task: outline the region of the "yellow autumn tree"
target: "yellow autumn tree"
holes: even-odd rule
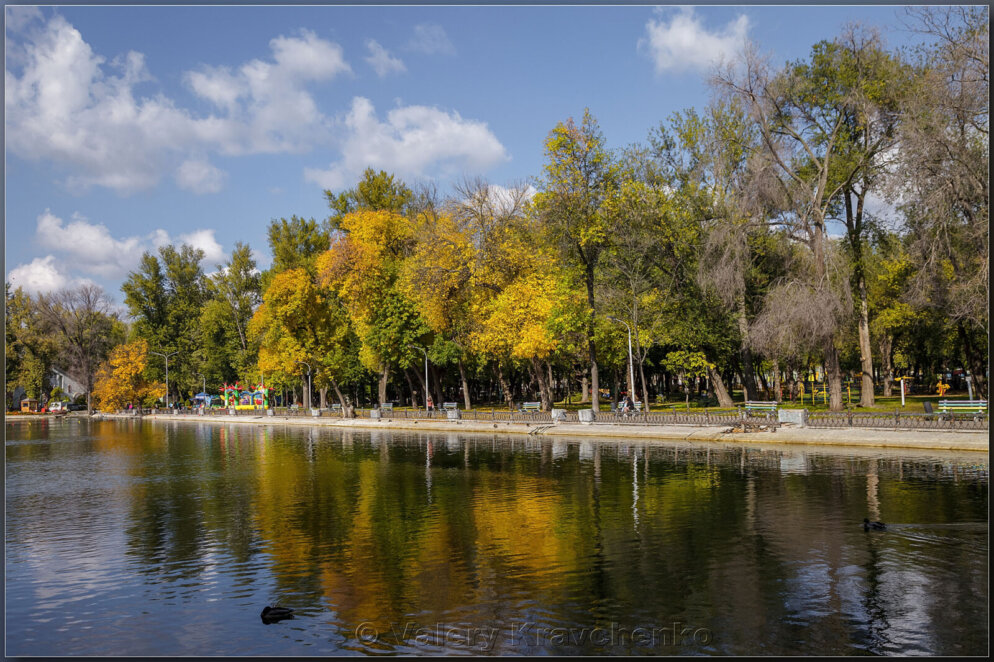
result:
[[[103,411],[108,411],[125,408],[128,404],[138,407],[148,398],[164,397],[166,391],[165,384],[160,382],[151,382],[145,379],[144,373],[147,366],[148,344],[143,338],[133,342],[120,345],[112,350],[108,359],[102,364],[97,373],[93,393],[97,407]]]
[[[347,319],[337,302],[330,300],[330,294],[318,286],[305,268],[294,268],[274,275],[264,294],[263,302],[255,312],[249,324],[249,337],[260,342],[258,368],[278,380],[288,380],[291,376],[300,374],[304,368],[298,362],[306,362],[312,369],[312,380],[321,390],[323,407],[326,386],[334,389],[340,403],[346,405],[339,383],[351,374],[352,365],[349,359],[354,345]]]
[[[391,368],[412,361],[411,344],[422,342],[429,329],[415,304],[397,282],[403,262],[409,256],[415,241],[415,228],[409,219],[395,212],[383,210],[360,210],[345,215],[339,222],[341,233],[329,250],[317,259],[318,281],[342,302],[361,343],[359,358],[364,366],[379,373],[378,397],[381,403],[386,401],[386,387]]]

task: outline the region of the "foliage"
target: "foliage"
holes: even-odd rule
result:
[[[154,382],[146,379],[145,374],[148,364],[148,342],[140,338],[131,342],[119,345],[111,351],[107,361],[103,363],[97,372],[93,394],[97,406],[104,411],[111,411],[123,408],[130,404],[136,407],[150,399],[164,398],[166,392],[164,383]]]

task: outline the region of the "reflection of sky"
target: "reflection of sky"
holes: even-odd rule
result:
[[[382,433],[374,450],[366,433],[301,428],[145,424],[142,445],[92,446],[38,442],[49,454],[31,455],[23,444],[8,447],[8,616],[9,639],[30,652],[48,653],[55,644],[72,653],[163,654],[329,654],[348,643],[354,619],[412,613],[456,626],[503,626],[504,652],[560,652],[545,642],[524,650],[509,646],[507,624],[516,618],[547,627],[588,627],[617,620],[628,627],[657,625],[670,618],[716,628],[715,653],[757,652],[753,620],[767,619],[768,652],[944,652],[949,645],[933,637],[955,599],[986,605],[986,550],[964,544],[987,532],[954,528],[938,533],[896,526],[881,535],[863,533],[859,523],[867,498],[865,473],[875,468],[884,518],[907,505],[910,512],[943,513],[932,490],[941,486],[967,508],[971,486],[986,495],[985,468],[921,462],[940,477],[900,482],[896,465],[805,451],[806,474],[784,475],[784,452],[714,444],[697,446],[491,436]],[[279,597],[301,617],[278,626],[262,626],[257,616],[263,605]],[[963,570],[974,574],[980,592],[971,594],[950,577]],[[401,652],[431,651],[412,643]]]

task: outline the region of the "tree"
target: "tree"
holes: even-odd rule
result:
[[[214,379],[228,381],[247,378],[250,368],[254,362],[257,348],[250,347],[248,325],[256,308],[261,302],[260,276],[248,245],[237,242],[230,260],[222,265],[217,265],[217,271],[206,278],[205,283],[208,299],[201,313],[200,322],[204,341],[200,349],[203,373],[211,373]]]
[[[288,220],[284,218],[271,221],[268,230],[268,239],[273,258],[271,267],[262,277],[262,289],[266,289],[269,279],[274,275],[294,268],[303,268],[314,274],[315,261],[319,255],[328,249],[330,240],[329,233],[321,228],[314,219],[306,220],[295,215]]]
[[[336,194],[328,190],[323,191],[333,214],[328,220],[330,230],[334,231],[340,229],[342,217],[350,213],[361,210],[376,210],[403,213],[407,206],[413,200],[414,194],[403,182],[384,171],[375,172],[372,168],[367,168],[355,188]]]
[[[276,373],[277,379],[300,373],[303,369],[298,362],[308,363],[312,371],[312,382],[329,385],[334,389],[343,407],[348,405],[340,389],[340,382],[350,377],[354,368],[350,360],[355,343],[343,308],[329,299],[329,294],[317,285],[305,269],[297,267],[275,275],[265,293],[263,302],[256,311],[250,323],[250,337],[259,341],[258,368],[267,373]],[[311,406],[311,392],[305,396],[306,406]]]
[[[545,177],[539,181],[540,192],[535,195],[534,206],[552,243],[559,252],[561,262],[585,287],[588,307],[587,334],[587,348],[590,368],[593,409],[599,410],[599,383],[595,334],[596,297],[595,282],[601,256],[609,241],[605,219],[601,211],[602,205],[615,186],[616,169],[607,150],[597,122],[587,108],[579,125],[572,118],[556,125],[545,141]]]
[[[113,332],[117,318],[110,311],[111,302],[99,286],[87,284],[73,288],[63,289],[53,294],[38,296],[38,308],[57,335],[61,352],[67,363],[67,368],[76,372],[82,379],[86,389],[88,410],[93,411],[91,395],[96,369],[106,356],[114,341]]]
[[[925,34],[933,44],[920,50],[915,83],[904,104],[899,165],[891,185],[904,201],[902,206],[911,240],[908,252],[917,269],[909,291],[917,304],[935,310],[953,321],[978,393],[985,396],[989,330],[989,10],[982,7],[919,8],[909,10],[913,29]]]
[[[362,345],[360,360],[366,367],[379,373],[378,397],[381,404],[386,402],[386,389],[391,368],[401,363],[411,363],[414,357],[409,346],[413,343],[423,344],[423,338],[430,330],[415,306],[398,282],[403,260],[409,255],[415,240],[414,228],[408,219],[394,212],[361,210],[345,215],[341,221],[341,231],[328,251],[317,260],[318,283],[329,290],[343,305]]]
[[[100,367],[96,374],[93,393],[97,406],[104,411],[121,409],[130,404],[138,408],[140,414],[142,405],[149,399],[164,397],[166,392],[165,384],[146,380],[145,375],[148,364],[148,342],[140,338],[129,343],[119,345],[112,350],[108,358]]]
[[[859,92],[835,77],[833,55],[838,47],[830,42],[822,42],[814,46],[809,60],[791,63],[778,72],[772,72],[753,50],[746,54],[743,74],[736,74],[729,70],[719,75],[714,83],[731,98],[741,102],[758,128],[772,181],[769,204],[780,211],[772,221],[783,228],[791,239],[804,245],[811,253],[806,273],[797,273],[798,282],[790,285],[796,292],[806,291],[826,309],[838,314],[820,318],[828,324],[817,336],[823,355],[831,410],[842,409],[842,376],[836,344],[836,331],[852,309],[847,282],[831,271],[831,245],[826,226],[830,211],[847,178],[841,177],[836,163],[848,138],[846,121],[850,110],[860,97]]]
[[[6,368],[8,392],[12,394],[17,386],[24,388],[26,395],[31,398],[41,398],[48,389],[48,377],[59,350],[54,330],[46,317],[41,314],[36,301],[19,287],[12,292],[8,286],[6,292],[5,321],[7,344],[5,355],[9,362]]]
[[[177,353],[170,362],[170,386],[174,393],[179,393],[182,384],[195,388],[200,383],[196,376],[203,336],[200,323],[202,310],[207,300],[205,280],[201,265],[204,255],[203,251],[184,244],[178,249],[171,244],[159,248],[159,259],[147,251],[143,256],[138,271],[130,273],[122,288],[125,294],[125,302],[133,319],[135,336],[149,341],[150,352]],[[151,375],[156,378],[164,374],[164,361],[155,361],[150,369]]]

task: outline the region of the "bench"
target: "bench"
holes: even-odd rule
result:
[[[541,402],[523,402],[520,411],[524,413],[531,412],[539,412],[541,409]]]
[[[442,409],[447,411],[450,410],[454,410],[458,409],[458,403],[454,402],[444,402],[442,405]]]
[[[394,403],[392,402],[386,402],[381,404],[380,409],[383,411],[390,411],[392,412],[394,407]]]
[[[744,407],[744,408],[747,413],[756,412],[776,412],[778,408],[778,403],[775,401],[746,401]]]
[[[960,413],[971,414],[983,414],[987,412],[987,400],[941,400],[938,402],[941,413],[952,414]]]
[[[330,408],[333,413],[340,413],[342,410],[342,405],[339,403],[334,403],[333,405],[332,403]]]

